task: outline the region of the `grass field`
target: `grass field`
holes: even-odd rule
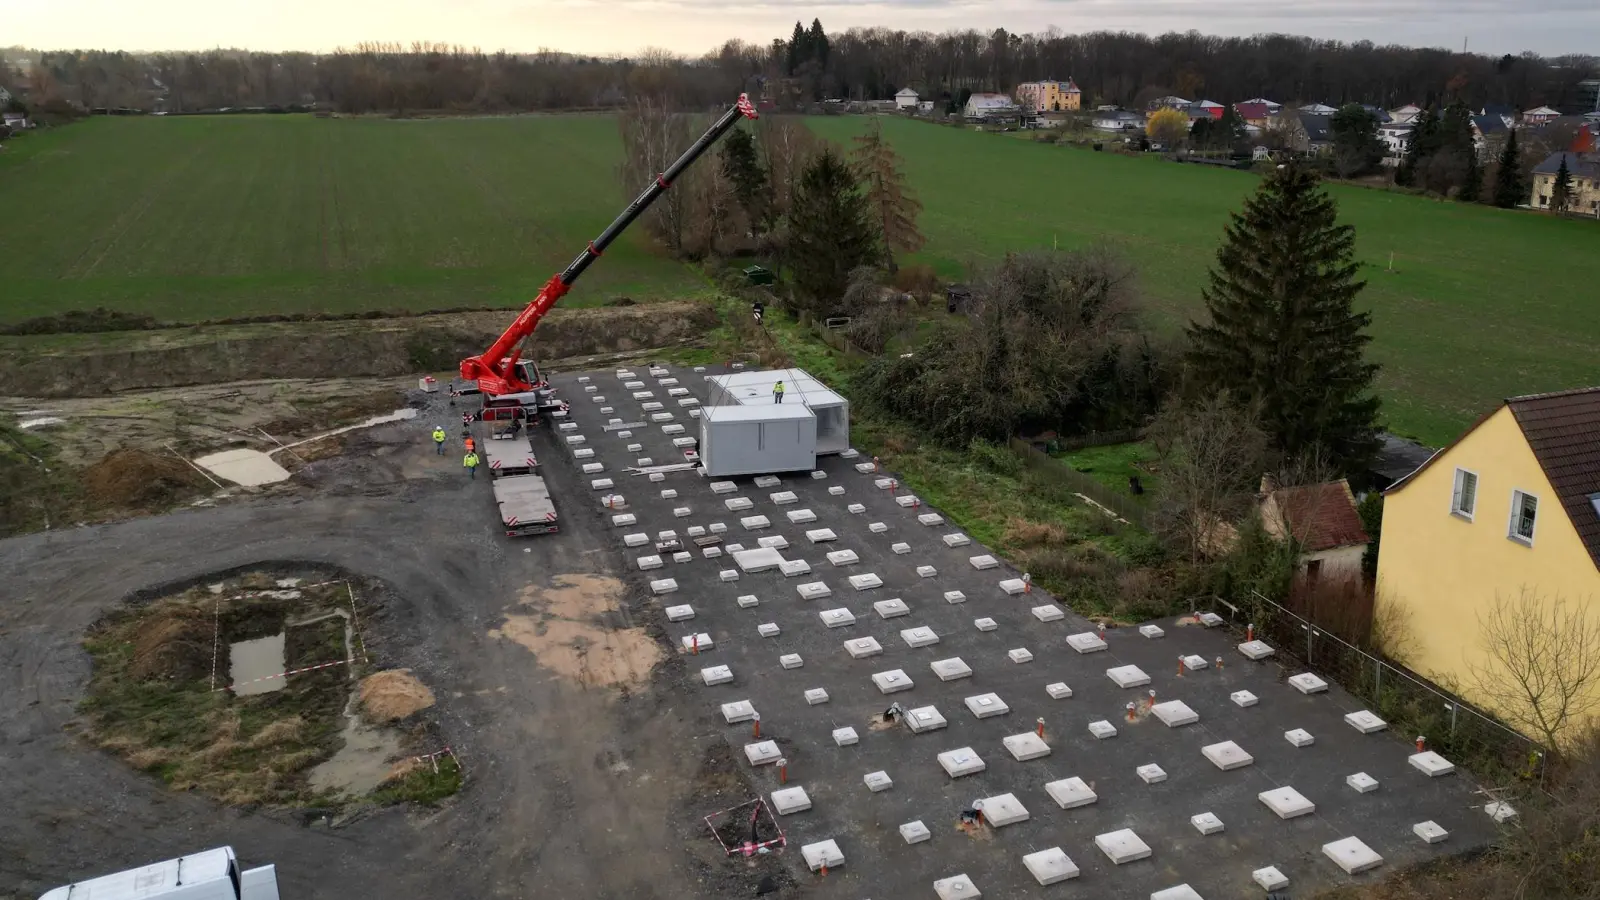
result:
[[[276,313],[521,305],[605,226],[627,201],[615,175],[621,152],[614,118],[593,116],[404,120],[231,117],[98,119],[7,143],[0,164],[0,322],[98,306],[181,321]],[[706,288],[692,273],[653,252],[636,232],[615,245],[564,303],[597,304],[622,295],[642,300],[691,295]]]
[[[1343,219],[1354,226],[1369,285],[1361,300],[1374,311],[1373,356],[1384,365],[1381,385],[1388,424],[1398,431],[1440,446],[1503,397],[1600,383],[1600,222],[1559,220],[1523,212],[1456,204],[1361,188],[1333,186]],[[885,119],[884,125],[925,208],[922,225],[930,240],[921,257],[948,277],[961,277],[967,263],[996,260],[1008,250],[1111,241],[1138,263],[1143,286],[1159,317],[1173,326],[1200,311],[1200,294],[1230,210],[1237,208],[1258,180],[1249,174],[1039,144],[897,119]],[[862,118],[812,119],[813,130],[842,144],[865,124]],[[1395,272],[1386,271],[1392,251]]]

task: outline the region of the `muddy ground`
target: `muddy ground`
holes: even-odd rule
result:
[[[665,652],[641,581],[623,574],[575,472],[561,463],[548,433],[536,439],[564,514],[559,537],[513,541],[498,534],[488,484],[465,480],[455,455],[435,456],[426,435],[434,415],[376,428],[347,440],[343,454],[306,463],[288,486],[204,508],[107,525],[58,530],[0,542],[6,592],[0,603],[0,767],[6,774],[6,826],[0,830],[0,897],[32,898],[58,884],[227,843],[249,864],[277,863],[284,897],[751,897],[760,883],[789,883],[779,864],[728,867],[698,825],[703,806],[748,797],[718,729],[682,705],[683,665]],[[393,596],[368,628],[377,667],[410,669],[438,695],[433,714],[466,769],[466,788],[437,812],[395,807],[336,828],[318,817],[228,808],[194,795],[174,793],[73,736],[89,662],[79,642],[89,625],[130,594],[246,565],[303,562],[332,565],[384,583]]]

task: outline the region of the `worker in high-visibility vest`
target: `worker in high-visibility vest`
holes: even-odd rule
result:
[[[447,434],[442,426],[436,426],[432,433],[432,437],[436,446],[436,455],[443,455]]]
[[[780,380],[774,384],[773,390],[774,402],[781,404],[785,390],[783,382]]]
[[[475,452],[468,451],[463,458],[463,465],[469,473],[469,478],[475,481],[475,472],[480,462],[479,458]]]

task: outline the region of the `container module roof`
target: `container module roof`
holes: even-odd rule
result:
[[[229,849],[220,848],[100,877],[55,889],[43,895],[44,900],[64,900],[69,897],[75,900],[126,900],[159,897],[180,887],[227,879],[231,855]]]
[[[785,385],[785,404],[797,401],[813,406],[822,405],[826,406],[845,405],[845,399],[803,370],[795,368],[780,370],[766,370],[737,372],[714,377],[711,381],[741,405],[774,404],[773,387],[780,379]]]
[[[806,405],[798,403],[775,404],[770,402],[753,405],[726,405],[702,408],[701,421],[713,423],[744,422],[770,422],[789,419],[801,420],[814,418],[814,414]]]

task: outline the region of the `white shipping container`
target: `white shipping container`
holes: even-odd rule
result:
[[[709,399],[707,406],[735,405],[760,407],[771,405],[799,405],[810,409],[816,417],[816,455],[827,455],[841,452],[849,448],[849,406],[847,400],[801,369],[791,368],[779,370],[741,371],[711,378],[708,385]],[[781,379],[785,386],[783,404],[775,404],[772,388]]]
[[[718,477],[810,470],[815,467],[817,418],[801,404],[768,404],[756,406],[729,405],[705,408],[700,420],[700,454],[705,476]]]

